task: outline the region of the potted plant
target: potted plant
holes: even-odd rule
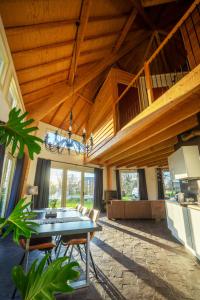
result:
[[[66,257],[55,259],[47,268],[46,263],[48,258],[47,254],[41,261],[35,260],[26,274],[21,266],[15,266],[12,271],[12,276],[15,284],[21,295],[23,300],[30,300],[47,299],[51,300],[55,299],[54,294],[58,292],[70,292],[73,290],[68,281],[78,278],[79,274],[80,273],[73,268],[78,266],[77,262],[67,263],[68,258]],[[8,122],[4,122],[0,121],[0,144],[4,144],[6,147],[11,146],[11,152],[13,156],[18,148],[18,157],[22,157],[26,145],[30,159],[33,159],[34,154],[40,154],[42,140],[31,133],[39,129],[38,128],[29,126],[35,121],[33,119],[25,120],[28,113],[21,114],[20,109],[13,108],[10,112]],[[26,201],[26,197],[18,201],[18,203],[8,218],[0,218],[0,232],[3,238],[12,233],[14,242],[19,243],[19,239],[22,235],[26,239],[30,238],[32,233],[37,231],[37,224],[30,221],[34,217],[34,213],[27,209],[31,203]]]

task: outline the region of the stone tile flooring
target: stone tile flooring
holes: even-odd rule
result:
[[[104,215],[99,221],[103,228],[102,232],[96,234],[91,246],[94,259],[97,266],[99,278],[98,281],[91,272],[91,287],[76,291],[73,295],[67,295],[58,296],[57,299],[61,300],[99,300],[103,299],[122,300],[133,300],[148,299],[157,300],[166,299],[170,300],[191,299],[200,300],[200,265],[191,254],[186,251],[183,246],[174,240],[166,227],[165,222],[159,223],[152,221],[143,220],[137,221],[109,221]],[[11,288],[10,272],[12,265],[17,263],[20,259],[21,251],[8,241],[0,245],[0,299],[5,300],[9,299]],[[32,253],[32,259],[34,258]]]

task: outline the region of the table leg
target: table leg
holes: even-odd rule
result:
[[[90,234],[88,231],[87,235],[87,239],[86,250],[86,285],[89,285],[89,280],[90,264],[90,257],[89,253],[90,249]]]
[[[28,265],[29,251],[30,239],[27,239],[26,242],[25,257],[25,272],[29,271],[28,270]]]

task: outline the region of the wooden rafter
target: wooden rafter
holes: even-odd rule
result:
[[[177,1],[175,0],[141,0],[142,5],[143,7],[147,7],[159,5],[165,4]]]
[[[78,92],[77,94],[79,97],[90,105],[93,105],[93,102]]]
[[[89,17],[89,13],[91,4],[91,0],[83,0],[83,2],[81,10],[80,24],[78,25],[77,32],[76,40],[74,43],[74,48],[71,63],[69,74],[69,84],[71,85],[73,84],[76,71],[79,57],[81,51],[81,47],[84,40],[86,30]]]
[[[140,0],[129,0],[132,4],[137,10],[138,12],[141,16],[145,22],[149,27],[150,29],[155,30],[155,26],[145,12],[143,6],[141,4]]]
[[[122,167],[133,162],[133,160],[139,159],[145,156],[151,155],[156,152],[161,150],[165,151],[165,149],[169,147],[173,147],[178,141],[179,140],[175,137],[172,138],[163,142],[159,143],[156,145],[152,147],[149,147],[149,149],[142,151],[136,154],[134,154],[118,161],[117,163],[117,167]],[[114,163],[113,166],[116,165],[116,163]],[[111,165],[112,167],[112,164]]]
[[[132,166],[137,165],[146,161],[151,160],[152,160],[152,161],[157,159],[158,157],[163,156],[167,156],[172,153],[174,152],[174,147],[172,146],[169,147],[162,150],[156,151],[154,153],[141,157],[138,159],[133,160],[127,163],[126,166],[128,167]]]
[[[110,65],[111,65],[129,52],[133,49],[133,43],[131,42],[132,43],[127,43],[118,53],[114,54],[112,53],[109,55],[99,63],[97,63],[94,67],[90,68],[88,68],[87,72],[81,76],[75,82],[73,89],[69,84],[63,83],[57,85],[57,89],[54,89],[56,90],[52,92],[51,98],[50,96],[47,102],[41,103],[40,107],[36,106],[33,110],[31,114],[32,117],[36,120],[40,120],[42,119],[59,105],[63,102],[65,101],[75,93],[76,93],[83,87],[97,76],[103,71]]]
[[[134,8],[128,18],[121,32],[113,49],[113,53],[117,52],[120,48],[124,41],[133,23],[135,19],[137,14],[137,10]]]

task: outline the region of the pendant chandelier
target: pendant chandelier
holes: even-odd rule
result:
[[[82,134],[82,138],[80,142],[77,138],[72,138],[73,136],[72,127],[73,129],[73,115],[71,110],[70,115],[69,126],[68,130],[65,131],[61,129],[57,130],[54,132],[50,133],[50,132],[46,134],[44,141],[45,146],[46,150],[47,150],[53,153],[62,154],[66,152],[66,149],[69,155],[71,151],[71,150],[76,152],[76,154],[84,154],[88,155],[91,151],[93,147],[93,135],[91,134],[89,139],[87,141],[87,136],[85,128],[83,129]]]
[[[76,152],[76,154],[84,154],[88,155],[91,151],[93,147],[93,137],[92,132],[88,140],[87,135],[85,127],[82,131],[82,140],[76,138],[78,137],[71,138],[73,137],[72,127],[74,130],[74,128],[76,124],[73,124],[73,116],[72,109],[74,106],[73,95],[74,97],[74,82],[73,80],[72,91],[73,89],[72,100],[72,104],[69,116],[69,121],[67,120],[63,121],[70,125],[69,126],[67,130],[65,130],[59,129],[54,132],[50,132],[46,134],[44,141],[45,146],[46,150],[51,151],[49,152],[61,154],[66,152],[66,149],[69,154],[70,154],[71,150]],[[75,59],[71,60],[74,61],[74,73],[75,75],[76,67],[76,63],[77,41],[77,35],[76,37],[74,47],[75,55]],[[78,30],[79,22],[76,22],[77,30],[78,34]],[[62,127],[63,123],[61,126]]]

